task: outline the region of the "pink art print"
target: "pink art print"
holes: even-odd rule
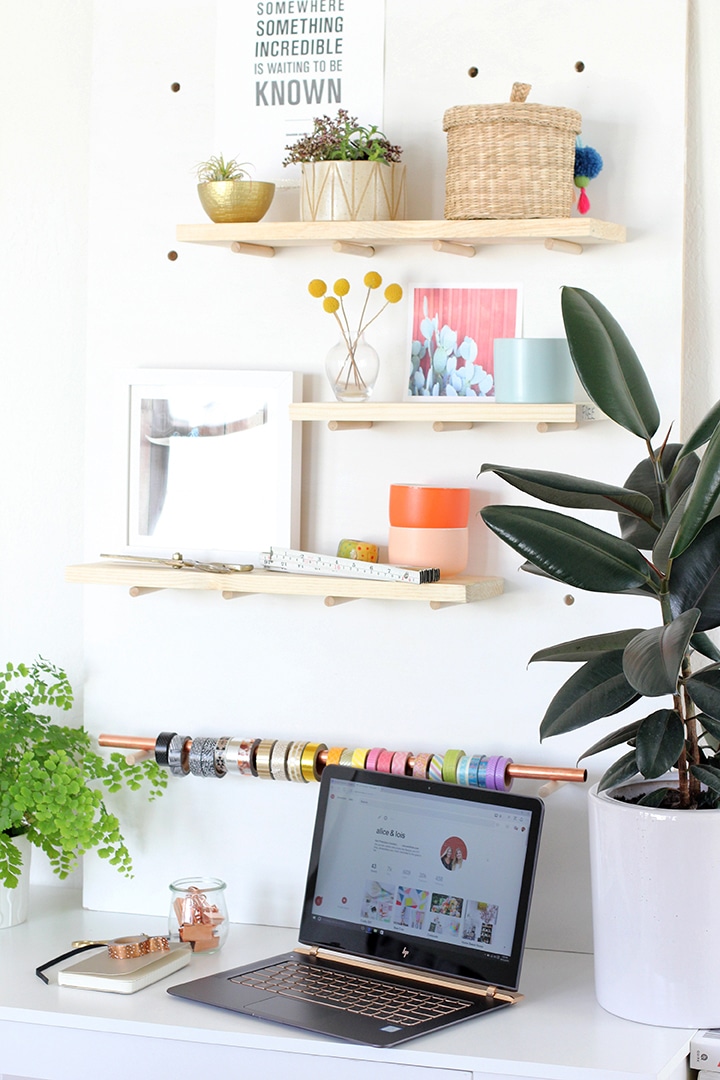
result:
[[[408,388],[410,396],[426,397],[492,398],[494,394],[493,361],[493,345],[495,338],[515,337],[521,332],[521,304],[519,287],[436,287],[414,286],[413,291],[411,339],[411,369]]]

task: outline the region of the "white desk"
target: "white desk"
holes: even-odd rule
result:
[[[640,1026],[611,1016],[595,1004],[590,955],[527,950],[521,985],[526,1000],[517,1005],[386,1051],[344,1043],[173,998],[166,993],[166,986],[289,949],[296,943],[293,929],[233,924],[225,947],[217,956],[193,956],[190,966],[131,996],[58,987],[52,980],[48,987],[35,976],[35,967],[68,949],[74,939],[112,938],[129,934],[165,932],[164,920],[142,916],[83,911],[76,891],[50,887],[33,891],[28,921],[19,927],[0,930],[0,1074],[56,1080],[144,1080],[148,1078],[182,1080],[193,1075],[261,1077],[265,1080],[367,1080],[517,1080],[529,1077],[546,1080],[685,1080],[691,1031]]]

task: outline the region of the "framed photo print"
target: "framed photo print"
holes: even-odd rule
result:
[[[494,395],[493,346],[495,338],[518,337],[522,331],[521,287],[516,285],[470,286],[453,286],[413,285],[411,289],[410,369],[408,385],[408,396],[419,398],[432,397],[493,399]]]
[[[129,461],[127,547],[167,555],[177,551],[190,557],[252,560],[272,546],[296,548],[299,534],[300,427],[289,419],[289,406],[298,394],[301,375],[289,372],[231,371],[176,371],[149,369],[132,372],[129,387]]]

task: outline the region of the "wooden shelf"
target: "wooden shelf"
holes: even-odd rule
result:
[[[164,589],[205,590],[220,592],[224,600],[252,594],[296,595],[323,597],[326,607],[356,599],[408,600],[429,602],[433,609],[485,600],[503,593],[503,579],[495,577],[456,577],[429,584],[417,585],[405,583],[293,574],[255,569],[248,573],[218,574],[186,569],[133,565],[122,563],[102,562],[67,566],[64,579],[72,583],[127,586],[134,597]]]
[[[430,423],[437,432],[470,428],[479,423],[534,423],[541,432],[559,428],[577,427],[579,423],[603,419],[604,415],[592,404],[573,403],[545,404],[503,404],[492,401],[476,401],[419,399],[400,403],[384,402],[317,402],[290,404],[290,418],[297,421],[326,422],[331,430],[370,427],[375,423],[392,422]]]
[[[516,220],[317,222],[266,222],[230,224],[181,224],[176,227],[176,240],[183,242],[228,246],[241,253],[272,256],[278,248],[327,244],[337,251],[371,256],[377,247],[404,244],[426,244],[438,251],[473,257],[478,246],[503,244],[543,244],[548,248],[578,254],[588,245],[626,242],[626,230],[624,226],[595,219],[578,218]]]

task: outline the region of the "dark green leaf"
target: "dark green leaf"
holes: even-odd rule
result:
[[[670,516],[657,537],[652,552],[652,563],[665,574],[667,572],[671,549],[690,493],[686,490],[681,495],[674,507]]]
[[[661,496],[655,469],[650,458],[646,457],[638,464],[625,481],[625,487],[644,494],[651,502],[654,527],[639,519],[620,511],[618,518],[623,538],[638,547],[645,550],[654,548],[658,538],[658,530],[666,520],[666,502]],[[672,510],[693,481],[699,462],[697,455],[693,454],[684,459],[673,479],[665,484],[667,503]],[[660,473],[666,478],[670,477],[682,444],[672,443],[665,446],[662,450],[660,458]]]
[[[661,807],[665,801],[665,799],[670,789],[666,787],[654,789],[641,797],[637,803],[638,806],[657,807]]]
[[[630,432],[649,442],[657,430],[659,423],[659,411],[645,373],[633,348],[616,320],[592,294],[580,289],[565,287],[562,291],[562,312],[571,355],[580,380],[590,397],[606,415]]]
[[[589,757],[623,743],[628,743],[634,740],[641,721],[637,720],[606,736],[594,744],[579,757],[578,762]]]
[[[658,584],[657,575],[637,549],[619,538],[586,523],[555,512],[534,507],[497,505],[482,508],[481,516],[490,529],[521,555],[558,580],[570,586],[598,592],[619,592]]]
[[[600,780],[598,786],[598,791],[608,790],[633,778],[638,774],[638,770],[636,760],[636,751],[633,749],[609,767]]]
[[[692,637],[690,643],[692,648],[705,657],[715,662],[720,662],[720,649],[718,649],[708,635],[704,633],[695,633]]]
[[[541,739],[565,733],[585,726],[620,709],[635,697],[635,692],[627,681],[622,669],[622,649],[599,656],[589,661],[566,681],[550,703],[540,726]]]
[[[680,456],[683,457],[708,442],[720,422],[720,401],[718,401],[712,407],[697,427],[685,442]]]
[[[716,499],[720,493],[720,426],[718,426],[710,439],[696,474],[671,552],[672,559],[680,556],[692,543],[711,515]]]
[[[701,670],[685,680],[684,685],[692,700],[702,711],[720,722],[720,665],[714,665]]]
[[[583,662],[603,653],[624,648],[632,639],[642,632],[642,628],[636,628],[579,638],[540,650],[531,657],[529,662],[542,661]]]
[[[636,760],[639,771],[647,778],[653,779],[663,775],[676,763],[684,747],[685,736],[683,723],[678,713],[671,709],[662,709],[651,714],[642,720],[638,729],[636,744]]]
[[[675,692],[682,662],[700,613],[698,609],[689,609],[667,625],[642,631],[624,648],[623,669],[628,682],[641,694],[652,697]]]
[[[702,713],[697,718],[699,725],[712,737],[716,739],[720,739],[720,720],[718,720],[706,713]]]
[[[697,625],[697,631],[705,631],[720,625],[720,518],[713,518],[703,528],[690,547],[672,562],[669,579],[669,603],[674,617],[693,607],[699,608],[702,613]]]
[[[720,769],[710,765],[692,765],[690,770],[693,775],[703,783],[711,790],[720,794]]]
[[[516,488],[547,503],[572,508],[618,511],[623,508],[632,514],[642,518],[653,518],[653,503],[648,496],[628,487],[618,487],[575,476],[552,472],[523,469],[485,463],[481,468],[481,473],[491,471]],[[651,530],[655,536],[658,530]]]

